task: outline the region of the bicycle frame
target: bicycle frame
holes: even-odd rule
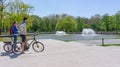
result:
[[[29,43],[28,44],[28,48],[32,43],[36,42],[35,34],[34,36],[33,34],[33,38],[27,40],[33,40]],[[26,41],[26,43],[27,43],[27,42]]]
[[[28,48],[32,43],[36,42],[36,38],[34,37],[37,35],[33,34],[32,33],[33,37],[33,38],[27,40],[26,43],[28,44]],[[10,37],[12,42],[13,42],[13,36]],[[27,43],[28,40],[33,40],[29,43]]]

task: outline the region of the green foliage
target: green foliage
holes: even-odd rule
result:
[[[28,17],[28,22],[29,22],[27,26],[28,26],[27,29],[29,29],[32,25],[32,19],[30,15],[28,14],[32,11],[33,7],[30,5],[26,4],[21,1],[23,0],[7,0],[9,1],[5,0],[2,0],[0,4],[0,18],[1,22],[0,23],[0,33],[3,32],[9,32],[9,30],[11,26],[11,25],[14,21],[18,21],[16,22],[21,23],[24,17]]]
[[[23,17],[28,17],[27,30],[29,32],[55,32],[57,30],[62,30],[68,32],[82,32],[82,29],[85,28],[91,28],[95,30],[96,32],[98,31],[111,32],[115,31],[113,32],[120,32],[120,11],[119,11],[114,15],[110,16],[109,14],[106,14],[102,16],[98,14],[96,14],[90,18],[80,17],[81,16],[75,17],[71,16],[67,14],[55,15],[55,14],[47,16],[42,18],[36,15],[30,15],[30,14],[33,10],[33,6],[26,4],[20,0],[0,0],[0,35],[2,31],[3,32],[8,32],[12,23],[15,21],[18,21],[16,22],[21,23],[23,19]]]
[[[33,24],[31,28],[31,30],[32,32],[39,31],[39,33],[42,26],[41,25],[41,18],[39,16],[35,15],[31,15],[32,19],[33,19],[32,24]]]
[[[116,22],[115,20],[116,24],[116,31],[119,32],[120,30],[120,11],[119,11],[115,14],[115,18]]]
[[[76,21],[78,25],[77,29],[80,33],[81,32],[83,28],[88,28],[88,23],[86,18],[82,17],[78,17],[77,16]]]
[[[68,32],[72,32],[77,31],[77,24],[74,18],[75,17],[68,16],[67,17],[61,18],[59,22],[58,22],[56,26],[56,30],[62,30]]]
[[[99,28],[100,24],[100,22],[101,16],[99,14],[94,15],[96,16],[92,16],[90,20],[91,20],[91,26],[90,27],[96,31],[100,30],[100,26]]]

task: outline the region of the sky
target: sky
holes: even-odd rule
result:
[[[78,16],[83,17],[90,18],[90,17],[95,15],[96,14],[104,15],[104,14],[108,13],[109,15],[113,15],[118,11],[120,10],[120,0],[23,0],[23,2],[27,4],[31,4],[34,8],[33,14],[37,15],[41,17],[42,17],[54,14],[65,14],[65,13],[76,17]]]

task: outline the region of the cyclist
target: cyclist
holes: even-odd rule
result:
[[[24,53],[25,48],[24,48],[26,44],[26,27],[27,19],[29,19],[25,17],[24,19],[23,17],[23,20],[21,24],[19,26],[20,30],[20,34],[22,41],[22,49],[23,53],[22,51],[23,55]]]
[[[14,51],[16,49],[16,45],[15,45],[17,41],[18,31],[18,27],[17,22],[14,22],[12,26],[13,34],[14,40],[13,44],[14,42]]]

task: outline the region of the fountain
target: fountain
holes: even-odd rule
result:
[[[82,34],[83,36],[86,35],[96,35],[95,31],[93,29],[87,28],[82,30]]]
[[[62,31],[58,31],[57,30],[56,35],[66,35],[66,32]]]
[[[67,41],[65,40],[69,41],[73,41],[86,40],[101,40],[103,38],[108,39],[112,38],[113,39],[120,38],[120,36],[119,35],[109,34],[110,35],[106,34],[96,34],[93,29],[83,29],[82,34],[66,34],[66,32],[62,31],[56,31],[56,34],[42,34],[37,37],[39,39],[51,39],[62,40]],[[57,35],[57,36],[56,37],[56,35]]]

